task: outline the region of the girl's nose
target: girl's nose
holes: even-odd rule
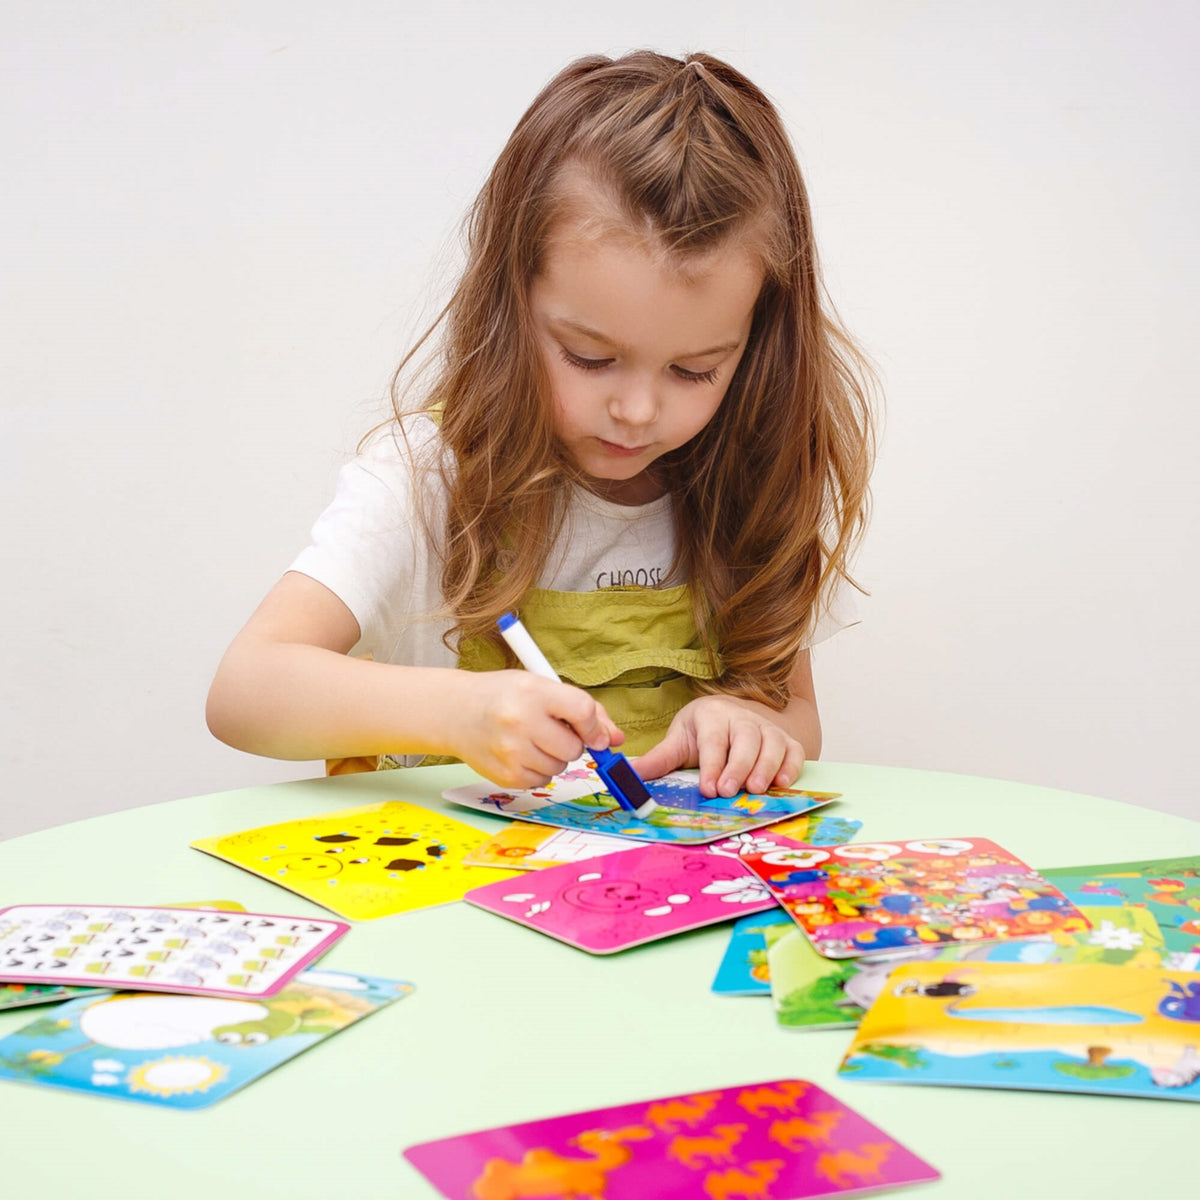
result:
[[[628,377],[618,381],[609,399],[609,414],[615,421],[632,426],[645,426],[653,421],[658,412],[658,399],[652,381],[644,378]]]

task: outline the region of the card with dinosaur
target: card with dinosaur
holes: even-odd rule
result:
[[[1064,895],[1018,857],[984,838],[941,838],[898,842],[853,843],[825,848],[794,842],[789,848],[781,844],[743,856],[743,861],[760,877],[822,955],[836,959],[884,953],[905,947],[1024,938],[1040,934],[1071,933],[1088,928],[1088,921]]]
[[[510,816],[529,822],[626,838],[645,843],[702,844],[799,815],[831,802],[839,793],[809,792],[792,788],[771,789],[767,794],[740,793],[732,797],[706,797],[700,792],[698,772],[676,771],[645,784],[658,807],[644,819],[620,807],[587,760],[579,760],[543,787],[524,790],[504,790],[486,782],[444,790],[443,798],[474,810]]]
[[[603,1197],[607,1200],[792,1200],[853,1194],[939,1179],[939,1172],[847,1105],[814,1084],[794,1078],[668,1097],[474,1132],[411,1146],[403,1155],[447,1200],[490,1200],[502,1197]]]
[[[317,969],[300,973],[274,995],[253,1000],[103,991],[70,1002],[0,1040],[0,1080],[19,1081],[174,1108],[197,1109],[210,1106],[326,1038],[414,990],[410,983]]]
[[[349,920],[365,920],[459,900],[469,888],[497,877],[495,872],[466,865],[465,856],[487,840],[486,832],[425,808],[403,802],[391,801],[363,807],[343,810],[193,841],[191,846],[282,886]]]
[[[0,982],[113,987],[231,997],[271,995],[324,954],[350,929],[345,922],[261,913],[229,913],[188,908],[88,905],[71,906],[25,905],[0,909]]]
[[[864,1016],[838,1072],[847,1079],[1097,1093],[1163,1099],[1200,1101],[1200,975],[1095,964],[928,963],[907,963],[896,968],[878,998]]]
[[[740,918],[735,924],[711,987],[714,993],[731,996],[768,995],[771,991],[768,960],[768,935],[773,927],[785,927],[798,933],[794,923],[787,913],[777,907],[765,912]]]
[[[466,893],[467,902],[593,954],[609,954],[688,930],[776,907],[769,893],[741,864],[736,847],[722,852],[715,847],[684,848],[652,845],[527,873],[517,881],[503,880]]]

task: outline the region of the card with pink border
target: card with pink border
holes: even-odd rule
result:
[[[937,1170],[816,1084],[794,1079],[783,1079],[588,1111],[446,1138],[409,1147],[403,1154],[447,1200],[488,1200],[519,1197],[602,1197],[607,1200],[789,1200],[858,1194],[941,1178]]]
[[[272,996],[299,972],[316,961],[351,928],[346,922],[262,913],[203,911],[194,908],[93,905],[21,905],[0,909],[0,982],[73,985],[234,997]]]
[[[741,864],[737,840],[694,849],[655,845],[640,847],[526,874],[474,889],[463,897],[467,902],[594,954],[609,954],[684,931],[776,907],[767,889]]]

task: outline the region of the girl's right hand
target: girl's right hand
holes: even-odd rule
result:
[[[502,787],[525,789],[542,786],[582,755],[585,747],[601,749],[622,744],[624,736],[600,703],[582,689],[519,669],[483,672],[453,672],[466,683],[452,741],[452,753],[477,772]]]

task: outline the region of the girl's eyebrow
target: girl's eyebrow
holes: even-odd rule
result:
[[[551,318],[552,324],[567,328],[583,335],[597,342],[623,352],[628,351],[628,347],[614,340],[606,335],[583,324],[567,318]],[[700,358],[721,353],[728,353],[738,349],[741,344],[740,340],[718,345],[704,350],[685,353],[673,357],[680,359]]]

